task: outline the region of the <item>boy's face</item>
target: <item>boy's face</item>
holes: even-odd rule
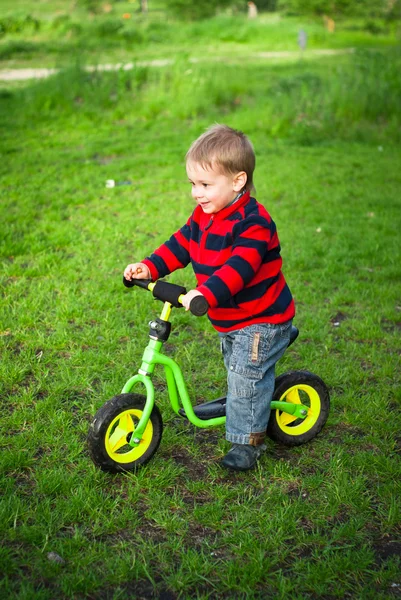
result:
[[[215,168],[204,169],[200,164],[191,162],[186,165],[187,174],[192,187],[192,196],[201,207],[204,213],[209,214],[217,213],[233,201],[237,194],[242,190],[246,183],[247,177],[244,171],[237,174],[225,174]]]

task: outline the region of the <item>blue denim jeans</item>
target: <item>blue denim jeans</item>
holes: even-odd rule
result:
[[[226,409],[226,439],[232,443],[241,444],[248,444],[256,446],[263,443],[270,414],[270,405],[274,390],[275,374],[275,364],[284,353],[289,343],[292,321],[277,325],[265,323],[248,326],[238,330],[227,333],[219,333],[224,361],[228,373],[227,380],[228,387]]]

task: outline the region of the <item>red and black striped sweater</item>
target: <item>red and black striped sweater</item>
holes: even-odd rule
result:
[[[281,271],[282,261],[280,254],[280,246],[275,224],[266,209],[247,193],[233,204],[212,215],[205,214],[200,206],[197,206],[185,225],[174,234],[150,256],[143,261],[149,267],[153,281],[191,263],[198,283],[197,288],[206,298],[209,304],[208,317],[217,331],[226,332],[242,328],[257,323],[282,323],[291,319],[295,313],[293,298]]]

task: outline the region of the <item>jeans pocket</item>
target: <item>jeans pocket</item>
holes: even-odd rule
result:
[[[265,370],[264,366],[269,357],[270,351],[275,334],[275,330],[266,327],[260,328],[253,326],[247,330],[242,330],[242,333],[235,337],[230,365],[230,370],[247,378],[259,380],[263,378]]]

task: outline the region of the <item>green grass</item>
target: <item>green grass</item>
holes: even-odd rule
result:
[[[0,430],[0,556],[2,597],[23,599],[86,598],[344,598],[385,599],[399,596],[401,543],[400,484],[401,475],[400,316],[400,166],[399,55],[391,51],[282,66],[220,65],[212,70],[183,61],[165,69],[136,69],[127,73],[91,74],[74,67],[49,80],[3,91],[0,97],[1,161],[0,316],[0,392],[2,415]],[[257,198],[266,205],[278,225],[286,276],[295,295],[300,336],[282,360],[278,370],[308,369],[320,375],[331,388],[332,410],[326,427],[318,438],[304,447],[289,449],[271,444],[254,473],[226,473],[218,464],[227,448],[223,430],[196,430],[174,416],[169,407],[162,370],[154,375],[165,426],[161,447],[151,462],[135,475],[109,476],[93,468],[84,443],[90,419],[103,402],[118,392],[137,367],[147,340],[147,323],[162,306],[141,290],[127,291],[120,283],[125,264],[150,252],[184,222],[193,207],[182,161],[190,142],[215,120],[246,130],[255,144]],[[183,367],[191,396],[200,402],[225,393],[225,374],[215,333],[207,321],[176,310],[167,350]],[[194,284],[194,275],[187,269],[168,278],[189,287]],[[131,180],[133,185],[106,189],[105,181],[109,179]],[[48,558],[51,551],[65,559],[62,565]]]

